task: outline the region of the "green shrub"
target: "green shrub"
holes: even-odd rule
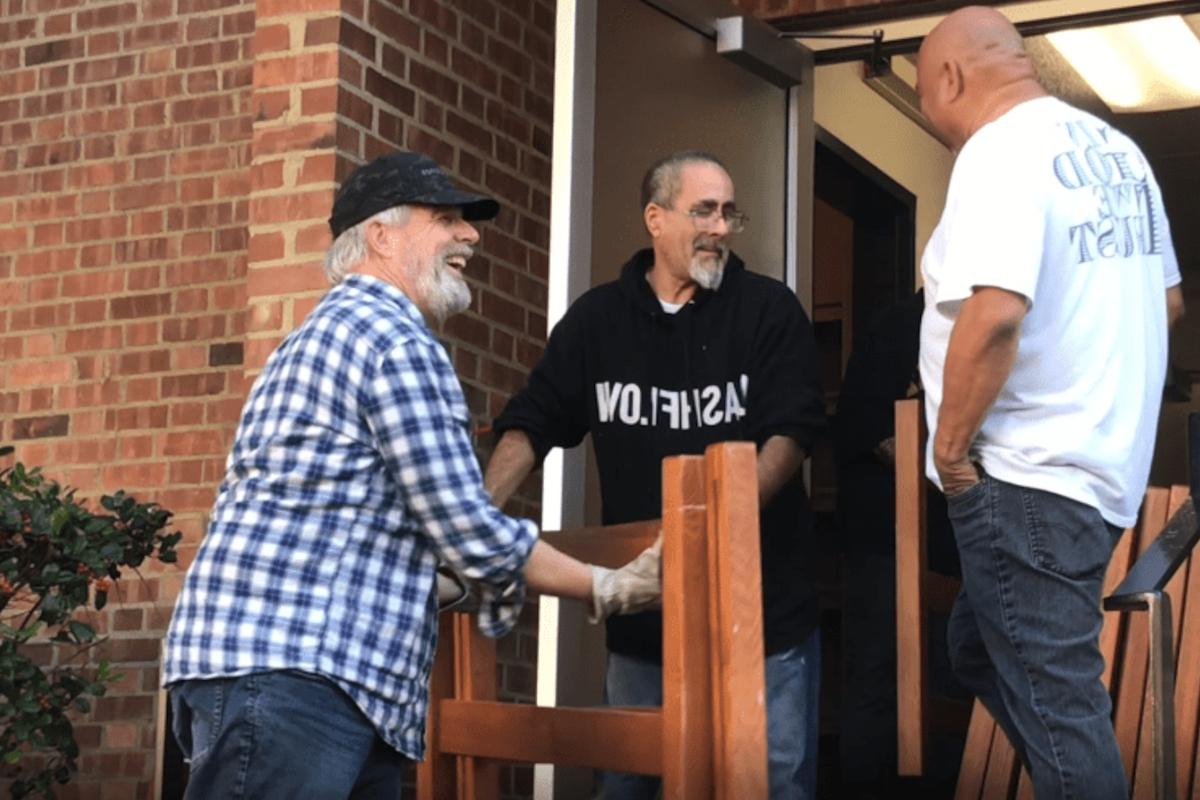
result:
[[[93,511],[57,483],[18,463],[0,472],[0,761],[12,783],[12,797],[53,797],[53,785],[68,782],[79,752],[69,711],[90,712],[91,699],[103,695],[108,684],[119,678],[106,663],[89,664],[88,651],[100,641],[93,626],[75,616],[86,608],[103,609],[123,568],[136,568],[148,558],[174,563],[181,533],[163,533],[172,514],[154,504],[141,504],[121,491],[99,499],[102,510]],[[29,656],[33,640],[54,642],[61,655],[56,666],[40,666]]]

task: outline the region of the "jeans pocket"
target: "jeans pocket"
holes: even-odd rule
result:
[[[186,720],[181,713],[176,726],[177,738],[188,762],[194,767],[204,759],[216,743],[223,727],[228,688],[231,683],[231,679],[211,679],[207,680],[190,680],[182,683],[175,691],[179,692],[181,704],[186,706]],[[189,746],[183,747],[185,739]]]
[[[953,518],[957,514],[961,515],[974,509],[980,500],[986,496],[986,484],[990,480],[988,476],[981,472],[977,482],[961,492],[945,496],[948,515]]]
[[[1080,580],[1102,578],[1116,541],[1111,526],[1107,525],[1098,510],[1080,502],[1039,490],[1023,488],[1021,493],[1025,511],[1027,536],[1033,562],[1039,567],[1067,578]]]

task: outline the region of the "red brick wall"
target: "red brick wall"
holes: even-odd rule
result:
[[[247,385],[278,340],[302,320],[326,286],[318,265],[329,240],[325,223],[334,187],[355,163],[395,147],[425,150],[470,185],[497,195],[505,207],[498,221],[483,227],[483,243],[467,271],[475,296],[473,307],[442,330],[477,423],[490,421],[539,356],[545,336],[554,7],[548,0],[0,0],[0,349],[0,442],[17,445],[16,459],[45,469],[91,498],[120,488],[175,511],[186,566],[200,539]],[[111,637],[102,651],[126,677],[76,728],[84,750],[81,773],[64,796],[135,797],[153,791],[159,643],[182,578],[179,569],[150,569],[119,583],[121,598],[96,620]],[[517,634],[501,642],[501,684],[509,698],[532,699],[536,609],[530,609]],[[529,771],[506,772],[505,796],[528,795]],[[536,484],[532,481],[514,510],[534,512]]]
[[[17,445],[16,459],[45,469],[91,497],[120,488],[172,509],[194,552],[240,405],[250,150],[253,6],[233,0],[137,0],[83,3],[78,0],[4,0],[0,36],[0,348],[0,441]],[[106,797],[144,796],[153,781],[159,643],[181,573],[150,568],[119,583],[119,602],[97,620],[111,638],[90,657],[114,660],[125,677],[76,728],[84,748],[78,791]]]

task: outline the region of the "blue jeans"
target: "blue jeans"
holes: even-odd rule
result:
[[[980,483],[947,500],[961,559],[964,582],[947,626],[951,661],[961,682],[981,699],[1006,734],[1029,771],[1038,800],[1054,798],[1127,798],[1126,780],[1111,721],[1111,700],[1100,679],[1105,664],[1097,643],[1102,621],[1100,602],[1103,578],[1120,530],[1106,523],[1095,508],[1044,491],[1008,484],[984,474]]]
[[[350,798],[398,800],[405,757],[386,744],[351,699],[334,684],[322,678],[293,671],[271,671],[233,678],[182,681],[169,687],[174,735],[190,767],[186,796],[189,800],[251,798],[258,800],[281,800]]]
[[[815,629],[802,644],[765,658],[765,679],[767,694],[768,778],[772,800],[811,800],[816,797],[817,752],[819,729],[820,634]],[[660,706],[662,702],[662,669],[660,664],[610,652],[608,659],[604,701],[613,706]],[[659,777],[605,772],[603,779],[603,797],[607,800],[649,800],[656,796],[660,782]]]

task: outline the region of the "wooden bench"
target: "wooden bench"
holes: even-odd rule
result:
[[[498,761],[549,763],[663,776],[663,798],[765,798],[767,794],[766,734],[756,461],[752,443],[724,443],[710,446],[704,456],[678,456],[664,460],[662,520],[658,521],[542,534],[548,542],[582,560],[609,566],[624,564],[652,543],[661,526],[663,533],[663,645],[664,705],[660,708],[559,708],[496,702],[495,644],[480,634],[467,614],[443,614],[438,652],[432,675],[426,758],[417,768],[418,799],[490,800],[498,796]]]
[[[1119,539],[1110,562],[1103,588],[1107,609],[1099,641],[1107,665],[1102,680],[1113,696],[1114,726],[1133,798],[1191,797],[1200,794],[1200,763],[1197,758],[1200,723],[1200,557],[1188,557],[1192,545],[1172,547],[1174,564],[1156,564],[1164,558],[1154,544],[1170,520],[1169,537],[1196,533],[1195,508],[1189,494],[1200,494],[1199,487],[1148,488],[1136,524]],[[900,774],[921,775],[930,708],[925,671],[925,609],[932,596],[944,604],[945,586],[933,589],[924,564],[924,433],[917,401],[898,401],[896,411],[898,665]],[[974,702],[955,794],[957,800],[1033,798],[1032,785],[1008,740],[980,702]],[[1151,616],[1125,613],[1136,605],[1119,601],[1134,590],[1122,585],[1133,570],[1156,572],[1163,579],[1168,621],[1174,608],[1172,635],[1151,648]],[[1174,690],[1159,677],[1157,687],[1147,680],[1152,653],[1175,667]],[[1163,786],[1161,776],[1170,770],[1163,760],[1161,740],[1166,740],[1175,764],[1173,786]],[[1193,450],[1200,450],[1200,426],[1194,414],[1190,434]],[[1162,697],[1173,698],[1165,718]],[[1193,459],[1193,483],[1198,479]]]

